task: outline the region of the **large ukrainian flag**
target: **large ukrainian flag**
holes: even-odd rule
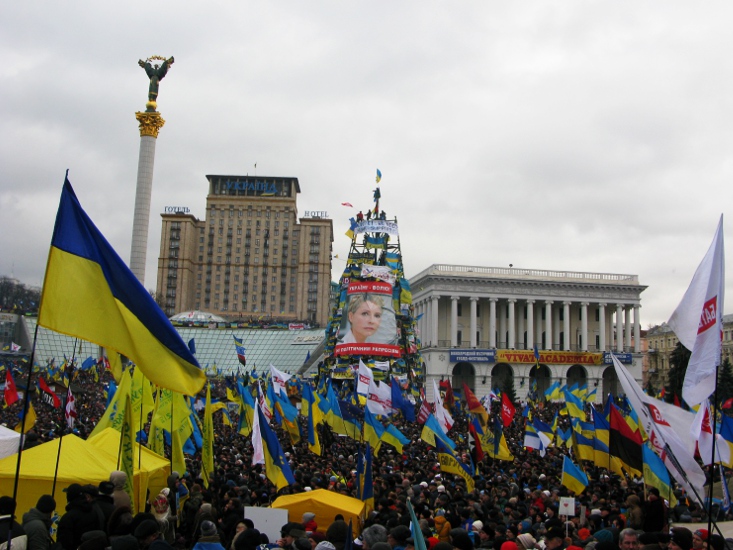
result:
[[[136,278],[82,209],[67,178],[63,188],[50,249],[39,313],[38,324],[55,331],[92,342],[126,356],[136,364],[150,381],[161,387],[187,395],[195,395],[201,390],[206,378],[187,346],[145,288]]]

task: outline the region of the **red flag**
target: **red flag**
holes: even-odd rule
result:
[[[432,412],[432,404],[425,399],[423,399],[419,411],[418,415],[417,420],[419,424],[424,424]]]
[[[516,411],[514,406],[505,392],[502,395],[502,407],[501,405],[502,413],[502,421],[505,428],[509,426],[513,419]]]
[[[67,394],[67,400],[65,410],[65,417],[69,428],[73,430],[74,420],[78,417],[76,410],[75,404],[75,400],[69,386]]]
[[[469,411],[477,415],[481,418],[483,427],[488,425],[488,413],[476,396],[464,382],[463,387],[464,394]]]
[[[728,399],[723,403],[721,408],[723,409],[727,409],[733,407],[733,397]]]
[[[681,403],[679,398],[677,394],[674,394],[674,398],[673,402],[675,406],[681,407]]]
[[[38,385],[40,390],[46,395],[50,398],[52,406],[56,408],[60,407],[60,399],[57,395],[47,384],[43,377],[39,377]]]
[[[7,407],[17,402],[19,399],[18,393],[11,372],[10,368],[6,368],[6,378],[4,394],[4,400]]]

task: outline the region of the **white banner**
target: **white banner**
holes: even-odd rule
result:
[[[393,285],[396,281],[396,277],[391,268],[387,266],[381,266],[366,264],[362,264],[361,269],[361,278],[372,277],[387,282]]]
[[[358,234],[367,232],[386,233],[396,236],[398,235],[398,226],[396,222],[394,222],[383,220],[367,220],[357,223],[354,233]]]

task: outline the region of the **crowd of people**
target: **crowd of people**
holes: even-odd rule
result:
[[[411,442],[400,452],[384,444],[373,461],[374,506],[358,529],[362,535],[351,540],[349,525],[341,519],[306,516],[283,526],[280,539],[270,541],[244,513],[245,507],[267,507],[280,495],[322,489],[356,497],[358,441],[321,430],[321,456],[309,451],[305,438],[296,443],[274,424],[296,482],[278,492],[259,465],[253,466],[251,439],[238,434],[236,419],[230,426],[215,414],[215,470],[208,480],[201,479],[200,454],[186,457],[186,472],[172,472],[166,489],[148,498],[147,509],[133,515],[118,472],[112,472],[108,480],[72,485],[64,494],[38,496],[36,507],[13,521],[15,503],[10,496],[0,497],[0,538],[19,550],[67,550],[136,549],[253,550],[275,548],[291,550],[410,550],[415,543],[407,501],[413,506],[421,532],[430,550],[529,550],[536,547],[547,550],[638,550],[723,550],[726,541],[718,533],[669,526],[671,522],[708,521],[704,511],[679,491],[666,496],[637,478],[621,477],[589,463],[582,463],[590,483],[580,495],[573,495],[561,482],[563,456],[569,452],[565,446],[550,447],[545,456],[523,446],[525,420],[519,406],[513,422],[503,431],[514,460],[504,461],[487,458],[475,463],[474,489],[469,490],[463,478],[441,471],[436,449],[421,440],[422,425],[395,418],[391,420]],[[85,438],[105,411],[99,396],[99,383],[82,373],[76,380],[77,432]],[[42,404],[35,405],[38,419],[27,439],[28,446],[60,436],[66,429],[62,411]],[[457,457],[466,462],[472,461],[468,436],[468,414],[457,407],[453,412],[455,424],[448,435],[457,443]],[[577,514],[568,517],[560,516],[560,498],[574,496]],[[561,404],[549,403],[533,412],[549,423]],[[0,421],[11,427],[18,421],[15,406],[0,410]],[[212,397],[226,399],[226,381],[212,379]],[[48,535],[54,515],[59,515],[55,539]]]

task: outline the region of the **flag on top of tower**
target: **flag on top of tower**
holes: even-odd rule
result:
[[[719,364],[722,344],[722,319],[724,303],[724,283],[725,277],[723,227],[723,218],[722,214],[712,243],[694,275],[691,283],[677,308],[669,319],[669,325],[682,343],[691,353],[682,389],[682,397],[690,405],[697,405],[713,393],[716,382],[716,368]]]

